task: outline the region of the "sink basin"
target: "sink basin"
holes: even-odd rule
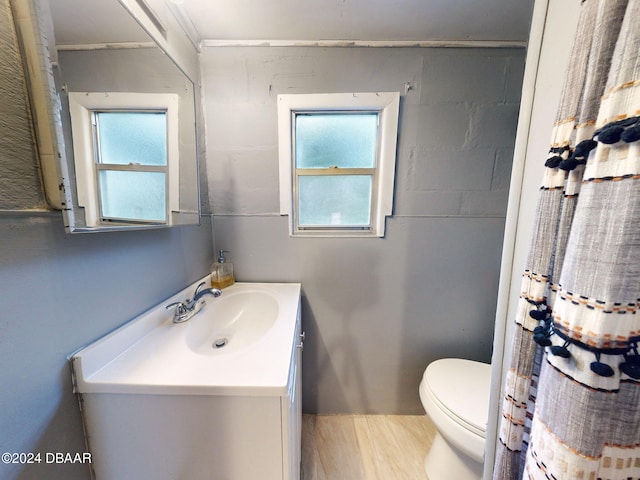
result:
[[[207,304],[190,320],[185,325],[186,329],[185,340],[189,348],[199,354],[209,355],[230,353],[244,348],[261,339],[274,325],[278,316],[278,303],[272,295],[258,290],[248,290],[240,291],[227,291],[219,298],[206,298]]]
[[[300,310],[300,284],[256,283],[237,283],[224,289],[221,297],[203,296],[205,303],[197,314],[184,323],[172,323],[173,311],[165,309],[166,305],[189,297],[195,289],[197,282],[74,355],[71,359],[78,393],[110,393],[226,395],[277,395],[286,394],[289,377],[289,366],[295,346],[294,333]]]

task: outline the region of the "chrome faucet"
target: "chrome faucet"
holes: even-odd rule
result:
[[[200,301],[202,297],[208,294],[218,297],[222,294],[221,290],[214,288],[203,288],[206,282],[202,282],[197,286],[192,299],[187,299],[182,302],[175,302],[164,307],[168,309],[175,307],[173,322],[176,323],[182,323],[188,320],[201,310],[205,303],[204,301]]]

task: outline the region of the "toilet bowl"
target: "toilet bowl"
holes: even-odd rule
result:
[[[484,451],[490,388],[490,365],[474,361],[459,359],[441,359],[432,363],[426,368],[419,389],[420,397],[425,410],[437,429],[433,444],[425,460],[425,469],[429,480],[480,480],[482,476]]]

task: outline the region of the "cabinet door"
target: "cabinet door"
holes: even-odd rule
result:
[[[301,447],[302,405],[301,399],[302,345],[303,336],[301,336],[300,327],[300,323],[296,329],[294,347],[290,367],[288,396],[282,400],[284,440],[283,450],[284,458],[283,468],[285,480],[300,480]]]

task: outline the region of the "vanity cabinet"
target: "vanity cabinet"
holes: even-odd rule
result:
[[[92,455],[93,478],[100,480],[144,479],[167,480],[299,480],[301,456],[301,377],[302,341],[298,284],[267,284],[263,287],[240,283],[225,289],[223,296],[212,301],[203,311],[221,315],[240,297],[246,306],[254,302],[262,315],[268,310],[265,294],[278,300],[277,319],[263,339],[238,350],[213,351],[205,355],[176,351],[176,345],[185,345],[190,326],[195,329],[199,314],[183,324],[173,324],[169,321],[143,319],[125,326],[129,333],[117,332],[72,356],[76,392],[79,397],[88,447]],[[240,333],[229,333],[229,349],[241,342]],[[114,342],[129,343],[113,358]],[[156,313],[167,315],[163,302]],[[164,363],[164,355],[170,353],[173,361]],[[145,322],[156,325],[147,331]],[[246,320],[253,325],[257,316]]]

